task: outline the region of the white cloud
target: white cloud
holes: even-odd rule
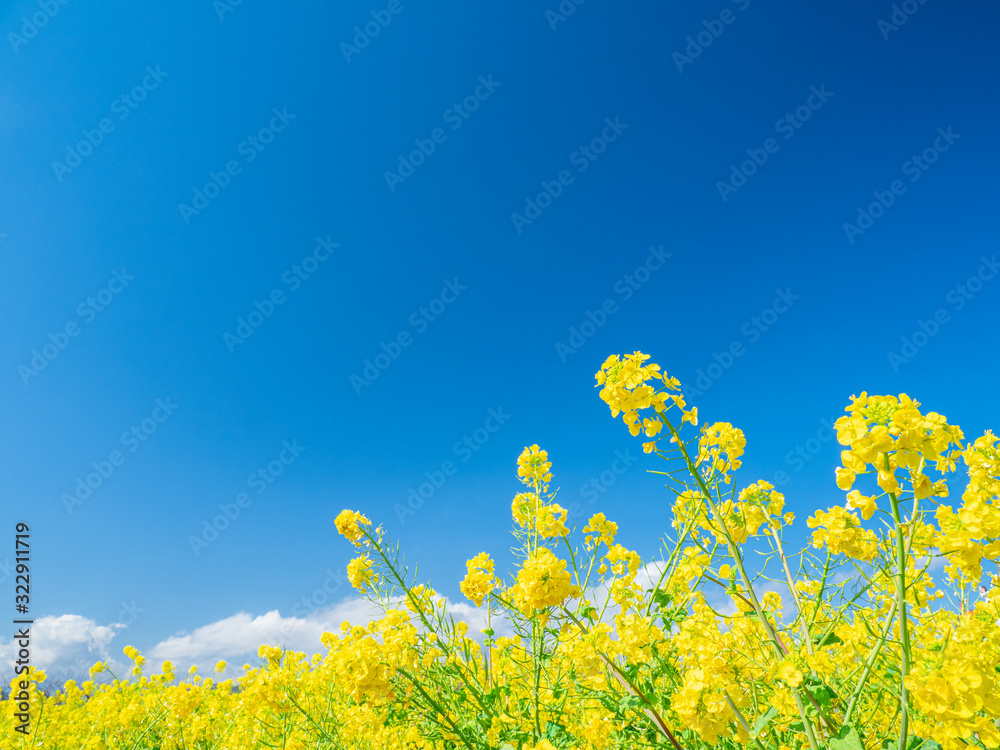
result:
[[[37,619],[30,627],[30,664],[48,672],[47,684],[63,683],[66,679],[87,680],[89,668],[97,661],[114,662],[108,649],[117,632],[126,626],[119,623],[100,625],[93,620],[78,615],[67,614],[59,616],[44,616]],[[20,647],[15,638],[0,642],[0,659],[11,672],[3,676],[13,678],[13,669]]]
[[[277,643],[291,650],[302,651],[310,654],[322,651],[321,638],[322,632],[337,632],[344,621],[354,624],[365,624],[380,615],[378,608],[361,599],[348,599],[338,604],[309,613],[306,617],[284,617],[276,610],[255,617],[243,612],[200,627],[191,632],[174,635],[155,645],[147,654],[149,661],[158,666],[163,660],[170,660],[179,668],[195,664],[202,671],[211,671],[219,660],[225,660],[238,669],[246,662],[257,664],[257,649],[261,644]]]
[[[242,666],[247,663],[254,665],[259,663],[257,652],[260,644],[279,644],[290,650],[300,651],[309,655],[326,652],[321,643],[322,632],[339,632],[342,623],[346,621],[354,625],[363,625],[381,616],[381,609],[365,600],[354,598],[314,611],[303,617],[284,617],[276,610],[255,617],[243,612],[200,627],[191,632],[172,636],[154,646],[146,654],[152,666],[158,667],[163,660],[171,660],[179,670],[195,664],[203,674],[211,672],[218,661],[227,661],[226,676],[234,676],[242,672]],[[455,619],[469,624],[469,636],[481,640],[480,630],[486,627],[485,611],[463,602],[448,602],[447,610]],[[512,634],[508,621],[494,616],[492,626],[498,636]]]
[[[323,632],[339,632],[342,623],[365,624],[381,616],[381,609],[364,600],[352,598],[301,616],[283,616],[276,610],[257,616],[244,612],[171,636],[149,648],[133,643],[147,658],[147,672],[159,670],[163,661],[170,660],[181,674],[194,664],[202,674],[210,674],[219,660],[227,661],[226,677],[241,674],[243,664],[258,665],[257,651],[261,644],[279,644],[288,649],[312,654],[325,652],[320,639]],[[121,644],[111,646],[117,635],[128,626],[121,623],[102,625],[79,615],[67,615],[39,617],[31,627],[31,663],[47,672],[46,686],[55,689],[71,678],[79,682],[89,679],[89,668],[98,661],[106,661],[118,677],[127,677],[130,664],[121,655]],[[448,608],[455,618],[470,623],[470,636],[480,636],[479,631],[485,627],[485,612],[466,603],[448,603]],[[9,666],[3,677],[9,682],[13,677],[13,668],[19,645],[13,639],[0,642],[0,659]],[[494,619],[493,626],[499,635],[507,631],[507,623]]]

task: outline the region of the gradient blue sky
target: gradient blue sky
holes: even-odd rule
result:
[[[466,559],[485,549],[504,559],[516,456],[536,442],[550,451],[561,504],[605,513],[620,523],[622,541],[650,557],[669,521],[669,495],[645,468],[658,468],[597,397],[592,376],[607,355],[640,349],[691,384],[736,341],[742,354],[696,399],[703,421],[733,421],[749,439],[744,481],[785,473],[782,489],[799,517],[844,499],[832,481],[839,448],[823,429],[857,392],[908,393],[975,434],[998,424],[996,378],[1000,283],[989,269],[997,255],[998,106],[995,2],[928,0],[894,30],[892,3],[690,2],[681,4],[584,2],[561,21],[556,0],[508,4],[349,1],[329,8],[184,2],[156,9],[124,3],[43,3],[3,3],[0,91],[0,222],[2,530],[22,520],[32,524],[34,616],[73,614],[97,623],[120,622],[123,601],[143,609],[111,646],[150,646],[242,611],[286,615],[352,555],[331,522],[342,507],[358,508],[385,527],[438,589],[456,598]],[[415,514],[400,521],[393,507],[449,459],[458,469]],[[85,502],[68,510],[62,496],[117,449],[124,461]],[[277,288],[285,302],[231,354],[224,337]],[[244,491],[252,501],[217,539],[195,553],[189,540]],[[411,344],[359,395],[350,379],[404,331]],[[261,494],[247,480],[282,454],[284,440],[306,449]],[[615,310],[576,352],[556,351],[607,299]],[[565,170],[561,192],[530,225],[511,219]],[[593,504],[584,485],[612,469],[618,450],[637,458]],[[439,128],[433,152],[401,182],[385,178],[390,171]],[[229,164],[228,182],[196,216],[179,207]],[[486,423],[491,408],[510,416],[474,454],[454,448]],[[862,235],[843,227],[895,184],[897,194]],[[178,406],[142,443],[122,436],[153,415],[158,398]],[[888,357],[937,313],[942,323],[903,364]],[[68,323],[77,334],[38,372],[23,369]],[[362,50],[344,51],[374,12],[392,19]],[[309,273],[294,276],[319,239],[340,245]],[[754,153],[762,164],[734,191],[719,189]],[[88,131],[100,143],[69,172],[63,165]],[[434,303],[448,283],[466,288],[450,304]],[[650,247],[671,255],[647,276]]]

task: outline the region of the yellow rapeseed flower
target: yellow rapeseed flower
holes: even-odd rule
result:
[[[364,535],[360,525],[369,526],[370,522],[368,518],[356,511],[345,509],[335,518],[335,525],[339,533],[349,540],[356,546],[360,546],[360,542]]]

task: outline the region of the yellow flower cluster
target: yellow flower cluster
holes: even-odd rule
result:
[[[586,537],[586,544],[592,547],[602,543],[609,548],[613,543],[618,529],[617,524],[608,520],[604,513],[598,513],[590,518],[588,523],[583,529],[583,533],[590,535]]]
[[[538,494],[531,492],[517,494],[512,502],[511,509],[512,515],[520,528],[536,533],[543,538],[547,539],[566,536],[570,531],[566,525],[568,511],[557,504],[543,504]]]
[[[697,461],[698,465],[705,465],[704,472],[711,477],[712,472],[725,476],[724,481],[728,484],[730,480],[729,472],[737,470],[742,466],[740,459],[744,452],[746,442],[743,432],[729,423],[715,423],[704,428],[699,439],[699,451]]]
[[[548,458],[547,452],[541,449],[537,444],[525,448],[517,461],[518,469],[517,474],[522,483],[531,486],[535,483],[546,484],[551,481],[552,477],[550,470],[552,465]]]
[[[362,556],[352,560],[348,563],[347,570],[348,580],[354,588],[363,593],[374,585],[377,579],[372,560],[366,556]]]
[[[851,448],[842,452],[843,466],[837,469],[837,485],[844,490],[850,490],[857,474],[867,471],[869,465],[877,473],[877,485],[886,493],[899,493],[901,489],[897,472],[904,471],[917,499],[948,495],[947,484],[942,480],[935,482],[926,475],[925,469],[933,461],[938,472],[953,471],[961,450],[948,451],[949,447],[960,445],[963,437],[961,429],[947,425],[945,417],[933,412],[923,415],[919,410],[920,403],[901,393],[898,398],[891,396],[869,396],[863,392],[860,397],[852,397],[852,403],[846,410],[850,413],[835,422],[839,442]]]
[[[570,573],[566,568],[566,561],[558,558],[547,548],[541,546],[533,555],[526,560],[517,575],[517,581],[510,591],[510,595],[518,610],[529,617],[534,610],[541,610],[562,604],[571,594],[573,588]]]
[[[467,561],[467,575],[460,585],[461,592],[478,606],[482,606],[483,601],[496,587],[499,582],[495,575],[495,562],[484,552]]]
[[[459,616],[469,605],[452,606],[428,584],[411,581],[397,550],[359,511],[345,510],[336,517],[337,532],[365,552],[348,565],[348,579],[374,603],[378,619],[321,635],[325,652],[311,657],[273,643],[259,648],[259,667],[246,666],[240,678],[222,680],[223,661],[212,678],[202,678],[193,667],[183,680],[172,662],[147,675],[143,654],[128,646],[129,679],[120,679],[101,661],[81,686],[72,681],[46,695],[39,687],[46,675],[34,669],[12,681],[0,737],[4,748],[179,750],[456,750],[807,750],[998,750],[1000,744],[1000,446],[992,432],[967,443],[960,429],[905,395],[854,397],[836,428],[844,449],[835,482],[847,500],[810,515],[811,549],[790,549],[784,539],[794,519],[785,497],[766,481],[739,483],[737,473],[746,444],[742,431],[725,422],[700,430],[697,453],[688,454],[698,416],[679,395],[680,384],[638,352],[606,360],[597,376],[602,398],[635,436],[670,436],[669,450],[646,442],[647,451],[673,464],[663,473],[674,496],[672,519],[649,518],[675,534],[644,554],[616,542],[619,526],[599,511],[589,519],[575,542],[570,516],[549,491],[552,463],[536,444],[518,458],[518,477],[526,490],[513,499],[512,574],[497,577],[497,562],[484,551],[469,560],[460,591],[485,615],[486,627],[473,638]],[[959,505],[941,504],[960,458],[969,474]],[[13,717],[26,709],[32,719],[32,737],[19,735]]]
[[[656,364],[644,365],[649,356],[639,351],[621,358],[617,355],[609,356],[595,376],[598,386],[603,386],[599,396],[611,409],[613,419],[620,413],[631,434],[636,436],[643,432],[646,437],[656,437],[661,431],[665,423],[661,417],[671,406],[668,402],[682,410],[682,421],[697,425],[697,410],[683,411],[686,404],[680,393],[680,383],[676,378],[670,377]],[[659,380],[666,390],[660,391],[646,382],[651,380]],[[655,441],[644,444],[644,451],[648,453],[655,449]],[[641,417],[638,412],[651,408],[655,411],[651,416]],[[666,391],[677,391],[673,395]]]
[[[834,506],[827,511],[817,510],[814,516],[806,520],[809,528],[816,528],[812,538],[812,543],[815,548],[826,548],[831,554],[838,555],[843,554],[850,558],[865,561],[871,561],[877,553],[877,539],[872,531],[861,526],[859,519],[855,514],[847,512],[842,506]]]
[[[364,533],[360,526],[370,526],[370,521],[365,516],[358,512],[345,509],[335,518],[335,527],[340,534],[357,546],[360,546]]]
[[[1000,676],[996,656],[1000,643],[1000,624],[994,619],[1000,604],[1000,589],[994,589],[984,602],[966,616],[955,620],[939,613],[929,617],[942,631],[943,638],[920,638],[914,651],[914,667],[904,681],[917,710],[915,729],[924,736],[932,737],[945,746],[967,746],[974,738],[990,749],[1000,746],[1000,730],[996,717],[1000,716]]]
[[[951,506],[943,505],[937,509],[936,518],[942,533],[940,544],[949,561],[949,573],[954,577],[977,582],[982,577],[982,560],[997,561],[1000,557],[1000,466],[1000,451],[997,438],[990,430],[967,447],[961,456],[968,469],[969,480],[962,497],[962,504],[957,513]]]

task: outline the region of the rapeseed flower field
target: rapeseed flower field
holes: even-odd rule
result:
[[[234,679],[221,679],[225,663],[211,676],[179,672],[169,661],[153,669],[136,649],[125,648],[132,674],[104,675],[106,664],[94,664],[90,681],[48,687],[43,671],[33,670],[10,683],[3,748],[216,750],[310,749],[629,750],[633,748],[799,750],[952,750],[1000,747],[1000,587],[995,584],[1000,547],[1000,446],[992,431],[968,440],[959,427],[907,396],[854,396],[835,426],[844,451],[835,478],[845,502],[809,515],[810,545],[790,550],[784,537],[796,519],[771,483],[738,479],[747,440],[739,428],[726,422],[700,426],[697,409],[684,401],[679,381],[638,353],[607,358],[596,377],[601,398],[649,454],[659,455],[672,502],[660,556],[648,561],[616,542],[617,524],[599,512],[575,535],[551,487],[553,468],[544,449],[528,446],[516,461],[519,490],[510,504],[517,568],[505,578],[487,551],[470,558],[460,592],[485,613],[488,626],[473,634],[429,584],[414,581],[399,549],[373,521],[351,508],[336,516],[336,529],[357,552],[347,571],[352,585],[379,608],[380,616],[365,625],[347,625],[321,638],[325,652],[312,657],[271,645],[260,646],[261,665]],[[30,713],[32,733],[14,731],[16,713]],[[750,550],[766,552],[763,566],[750,565]]]

